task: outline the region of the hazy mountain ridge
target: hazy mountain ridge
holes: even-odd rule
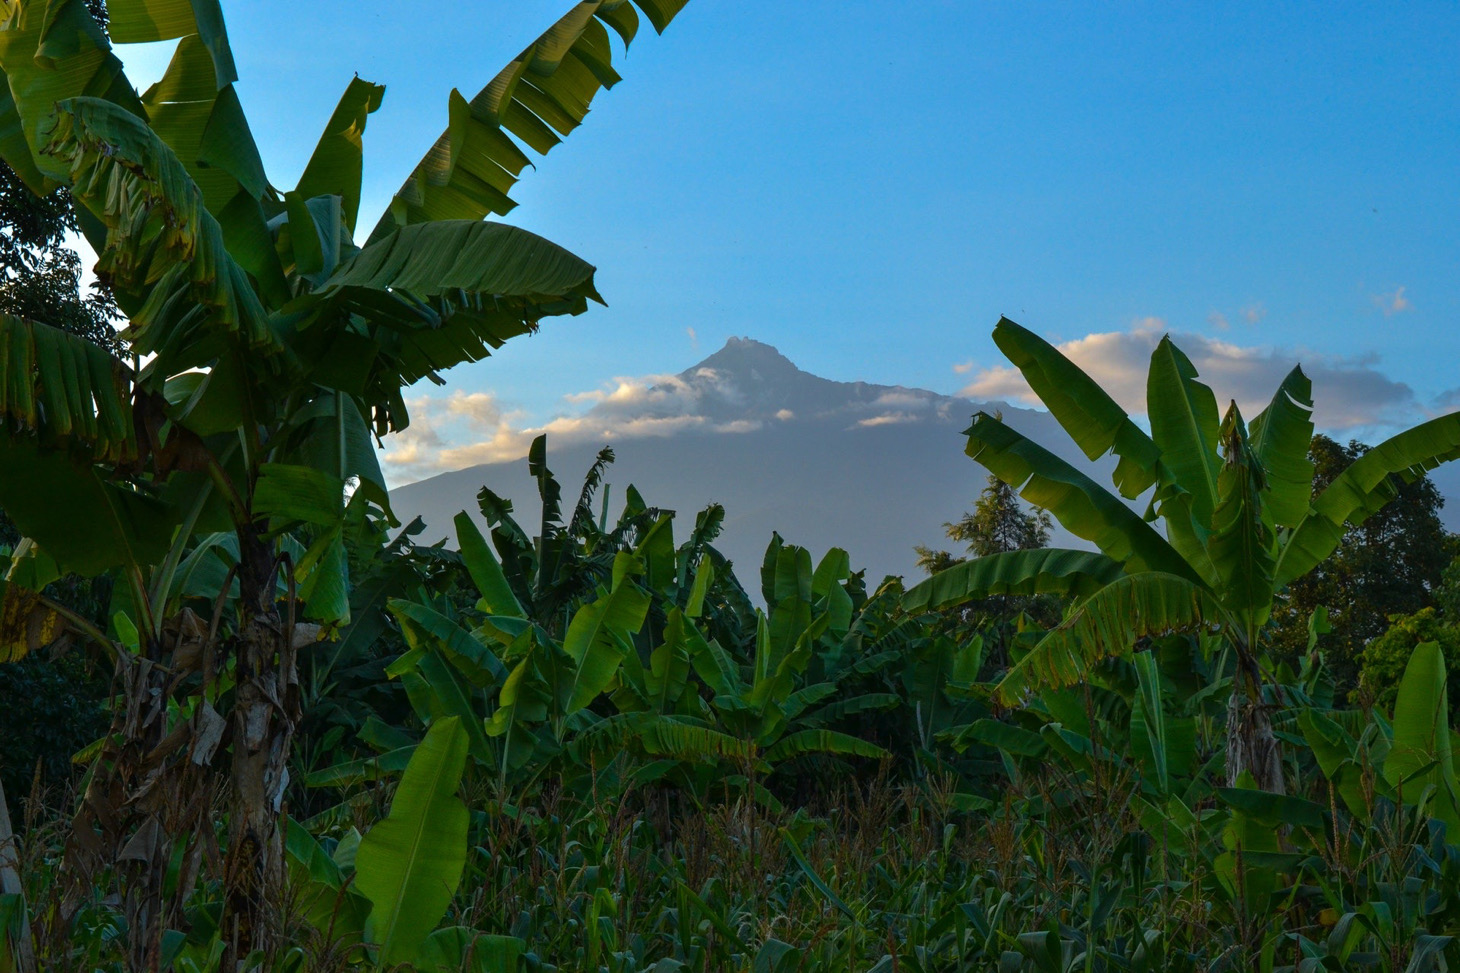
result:
[[[914,575],[914,544],[943,545],[942,524],[967,509],[984,482],[984,472],[963,454],[962,432],[979,409],[1000,410],[1011,425],[1073,459],[1085,463],[1047,414],[998,403],[978,403],[917,388],[828,380],[801,370],[771,346],[746,338],[733,338],[720,350],[626,403],[609,396],[585,413],[622,420],[626,415],[661,421],[690,415],[704,420],[674,428],[670,433],[619,437],[611,442],[618,459],[609,472],[612,510],[620,509],[624,487],[632,482],[650,504],[676,510],[684,520],[712,501],[724,504],[728,515],[719,547],[745,571],[748,584],[773,531],[818,553],[832,546],[843,546],[874,581],[886,574]],[[439,475],[392,490],[393,505],[403,520],[420,514],[428,523],[427,539],[452,535],[451,518],[462,509],[477,515],[475,496],[482,484],[511,500],[524,524],[534,525],[539,502],[524,459],[486,464]],[[549,465],[573,497],[602,442],[556,446],[549,436]]]
[[[609,472],[612,511],[620,510],[624,486],[634,484],[650,504],[678,511],[687,531],[695,513],[711,502],[722,502],[728,512],[719,548],[741,567],[742,578],[750,587],[772,531],[819,554],[833,545],[845,548],[873,582],[887,574],[916,575],[914,545],[949,546],[941,526],[968,509],[985,482],[985,471],[965,455],[962,432],[977,411],[1001,412],[1008,424],[1108,485],[1111,460],[1089,463],[1049,414],[998,402],[979,402],[915,388],[830,380],[805,372],[771,346],[748,338],[731,338],[724,347],[695,365],[627,398],[606,395],[584,415],[604,418],[604,428],[641,427],[648,431],[610,438],[618,459]],[[461,509],[477,515],[476,493],[483,484],[511,501],[525,526],[537,523],[538,500],[524,457],[516,461],[489,463],[435,476],[392,490],[394,510],[405,520],[420,514],[428,523],[427,540],[453,535],[452,518]],[[556,445],[549,436],[549,463],[572,499],[603,441]],[[1448,464],[1430,474],[1447,497],[1460,493],[1460,464]],[[1460,503],[1444,510],[1447,528],[1460,527]],[[1056,527],[1055,544],[1089,547]]]

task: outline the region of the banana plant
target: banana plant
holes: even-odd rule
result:
[[[355,887],[373,903],[364,929],[367,940],[379,946],[378,963],[388,967],[417,960],[429,935],[445,915],[466,866],[469,813],[457,794],[467,759],[467,740],[457,719],[448,717],[433,724],[408,764],[396,790],[389,816],[364,834],[355,857]]]
[[[673,607],[646,669],[639,653],[654,596],[648,586],[656,537],[667,536],[667,527],[659,526],[633,550],[617,552],[608,579],[594,592],[569,607],[571,613],[562,638],[555,638],[520,605],[504,570],[471,519],[463,512],[455,520],[463,559],[481,596],[476,622],[418,602],[395,601],[390,604],[411,649],[387,669],[401,678],[420,717],[429,722],[451,713],[467,721],[472,756],[497,778],[499,789],[533,779],[554,766],[567,773],[574,767],[557,759],[566,752],[580,762],[633,745],[665,759],[698,760],[736,750],[736,740],[714,732],[676,706],[687,685],[687,646],[701,638],[678,606]],[[605,714],[610,698],[624,703],[617,714]],[[337,783],[342,778],[336,773],[320,782]]]
[[[769,610],[758,610],[748,666],[742,667],[716,642],[700,639],[691,651],[690,662],[711,696],[708,704],[719,730],[746,743],[757,758],[751,767],[764,775],[799,757],[820,754],[880,758],[889,755],[883,747],[826,725],[860,709],[867,700],[829,700],[836,696],[843,673],[823,673],[819,682],[807,681],[813,660],[840,646],[853,626],[853,600],[847,589],[850,574],[847,552],[833,548],[814,568],[808,550],[785,542],[774,534],[762,565],[762,592]],[[769,800],[769,793],[758,788],[755,797]],[[886,705],[886,696],[871,701],[872,706]]]
[[[1318,765],[1336,795],[1358,821],[1370,822],[1378,798],[1423,808],[1427,815],[1445,823],[1447,840],[1455,845],[1460,834],[1460,783],[1454,765],[1455,733],[1451,730],[1446,689],[1447,671],[1442,650],[1433,642],[1421,642],[1414,648],[1398,687],[1392,722],[1375,710],[1366,721],[1360,711],[1341,711],[1325,714],[1313,709],[1304,709],[1297,723]]]
[[[1083,679],[1098,660],[1134,652],[1139,639],[1176,632],[1218,634],[1230,653],[1235,674],[1227,721],[1227,777],[1232,786],[1247,771],[1262,790],[1284,791],[1280,745],[1272,730],[1263,667],[1266,658],[1264,632],[1276,594],[1331,555],[1349,524],[1358,524],[1396,496],[1397,485],[1460,455],[1460,413],[1445,415],[1398,434],[1364,455],[1315,496],[1308,447],[1313,435],[1311,382],[1295,367],[1249,427],[1234,402],[1219,416],[1216,397],[1188,358],[1166,337],[1153,351],[1146,389],[1151,432],[1142,431],[1103,389],[1053,346],[1008,319],[1000,319],[993,338],[1088,459],[1115,456],[1114,493],[989,414],[980,413],[967,431],[967,454],[1099,551],[1046,549],[993,555],[950,568],[909,590],[904,606],[911,610],[946,607],[994,594],[1059,593],[1077,601],[1068,616],[1007,672],[997,690],[1004,703],[1017,703],[1031,687],[1067,685]],[[1125,504],[1150,493],[1144,515]]]
[[[490,541],[464,511],[455,518],[460,553],[416,548],[416,556],[453,557],[474,590],[465,605],[443,579],[387,601],[392,624],[407,650],[386,668],[425,725],[455,715],[466,729],[472,760],[495,777],[500,791],[556,768],[574,781],[606,754],[636,753],[668,766],[741,754],[745,744],[710,728],[697,692],[688,693],[689,651],[719,629],[738,639],[748,600],[713,543],[723,521],[724,509],[715,504],[700,513],[688,541],[675,547],[672,512],[650,508],[631,486],[618,522],[608,523],[605,473],[614,455],[604,448],[588,474],[570,518],[563,517],[562,488],[546,465],[546,439],[539,436],[529,452],[529,471],[536,479],[542,506],[540,533],[531,537],[517,522],[510,504],[483,488],[478,503],[490,529]],[[305,775],[307,785],[334,789],[399,773],[417,744],[411,734],[371,715],[358,729],[358,739],[375,753],[342,760]],[[340,819],[349,803],[315,814],[311,827]],[[601,487],[606,494],[595,524],[595,494]]]
[[[337,624],[347,620],[346,496],[389,510],[371,439],[408,425],[403,389],[534,330],[544,317],[581,313],[597,297],[592,266],[538,236],[481,218],[511,208],[507,194],[529,158],[523,146],[544,154],[581,122],[596,91],[617,81],[607,31],[631,41],[641,12],[662,31],[684,0],[580,3],[470,100],[452,92],[448,126],[361,245],[355,242],[361,192],[362,134],[385,89],[357,78],[349,82],[295,187],[281,192],[268,178],[234,88],[236,73],[218,0],[113,0],[111,37],[123,42],[179,40],[164,77],[140,96],[82,0],[12,0],[0,25],[0,157],[38,194],[68,188],[104,279],[130,323],[121,336],[129,357],[116,357],[39,321],[0,318],[0,502],[20,529],[63,570],[89,575],[112,571],[129,592],[138,647],[123,656],[123,682],[139,700],[164,691],[169,619],[160,602],[195,536],[227,531],[237,540],[228,628],[231,666],[205,708],[232,728],[226,910],[230,967],[249,951],[273,947],[263,911],[282,877],[282,835],[278,820],[294,730],[300,718],[295,619]],[[117,726],[123,746],[108,750],[92,794],[169,738],[170,726]],[[0,641],[15,656],[39,626],[76,622],[32,600]],[[212,716],[179,728],[196,744],[181,751],[208,766],[219,731]],[[107,839],[115,853],[139,829],[175,830],[161,809],[145,809]],[[304,552],[291,557],[280,540],[292,531],[308,538]],[[136,929],[140,963],[157,936]],[[168,841],[160,840],[153,866],[166,867]]]
[[[642,550],[645,569],[642,584],[655,598],[651,618],[660,624],[669,605],[685,606],[691,598],[699,597],[709,624],[718,630],[727,625],[744,628],[751,613],[748,600],[728,569],[728,560],[712,545],[723,525],[724,507],[713,503],[698,514],[689,541],[675,548],[672,525],[674,513],[648,505],[632,484],[627,487],[622,510],[613,524],[608,519],[610,485],[605,482],[614,457],[611,447],[602,448],[585,476],[577,501],[565,518],[561,485],[547,465],[547,436],[535,437],[528,451],[528,472],[536,482],[541,510],[536,534],[529,534],[516,517],[511,503],[484,486],[477,495],[479,511],[488,528],[492,548],[513,596],[526,614],[556,636],[562,634],[567,611],[611,577],[616,554],[626,550]],[[708,560],[710,571],[700,577],[701,562]]]

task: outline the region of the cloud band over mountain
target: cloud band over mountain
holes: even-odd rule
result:
[[[383,458],[392,481],[407,482],[447,470],[520,459],[535,436],[546,433],[553,444],[563,447],[684,434],[744,434],[796,420],[813,420],[865,427],[910,422],[935,414],[951,416],[954,400],[929,391],[826,381],[799,370],[773,348],[750,339],[733,338],[721,351],[679,374],[616,378],[609,387],[566,395],[563,401],[584,411],[532,425],[523,412],[506,409],[490,394],[457,392],[445,397],[424,396],[408,401],[412,420],[407,430],[387,440]]]
[[[538,424],[483,392],[411,399],[412,426],[387,441],[383,457],[391,481],[407,482],[449,470],[522,458],[533,436],[545,433],[562,447],[691,434],[746,434],[787,422],[813,420],[863,428],[900,425],[931,419],[963,418],[983,404],[1003,402],[1038,407],[1038,402],[1018,371],[1008,366],[982,368],[956,398],[918,389],[833,382],[804,373],[768,345],[735,337],[720,351],[682,373],[618,378],[604,388],[566,395],[563,401],[572,411]],[[1185,351],[1222,403],[1234,398],[1249,419],[1265,406],[1285,375],[1299,362],[1314,383],[1317,427],[1337,435],[1357,435],[1420,419],[1433,411],[1407,384],[1390,379],[1379,369],[1377,355],[1351,357],[1220,340],[1189,332],[1172,332],[1172,339]],[[1133,414],[1144,415],[1146,373],[1151,352],[1168,329],[1161,319],[1145,318],[1124,331],[1093,333],[1057,346]],[[970,363],[962,363],[955,371],[975,371]]]

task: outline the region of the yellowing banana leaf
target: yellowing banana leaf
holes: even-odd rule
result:
[[[10,9],[0,35],[0,66],[6,79],[4,98],[0,100],[0,152],[29,188],[41,196],[51,192],[66,176],[66,165],[44,153],[56,103],[81,95],[97,96],[117,102],[129,111],[144,111],[118,60],[111,52],[106,35],[92,17],[83,0],[21,0]]]
[[[196,35],[209,54],[219,90],[238,78],[227,36],[219,0],[107,0],[108,32],[117,43],[148,43]]]
[[[96,269],[113,282],[118,301],[132,319],[127,335],[135,353],[160,355],[171,373],[210,363],[219,352],[219,340],[232,335],[254,351],[278,350],[281,345],[246,274],[225,249],[220,224],[205,208],[200,191],[170,148],[136,116],[112,103],[92,98],[76,98],[62,103],[47,152],[70,166],[68,180],[75,198],[111,229]],[[198,304],[210,313],[192,313]]]
[[[67,620],[60,607],[39,593],[12,582],[0,581],[0,663],[18,661],[31,652],[52,645],[68,631]]]

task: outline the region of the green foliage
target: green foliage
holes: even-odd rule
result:
[[[1395,700],[1392,745],[1384,764],[1385,779],[1402,799],[1419,804],[1427,803],[1431,815],[1446,824],[1450,834],[1460,837],[1460,788],[1457,784],[1451,749],[1451,733],[1446,686],[1446,663],[1439,646],[1433,642],[1424,642],[1416,646],[1406,666]]]
[[[1305,649],[1307,619],[1318,605],[1327,607],[1333,631],[1324,640],[1326,655],[1341,692],[1348,693],[1359,687],[1364,648],[1383,635],[1393,615],[1412,615],[1437,602],[1443,592],[1442,575],[1454,556],[1454,541],[1441,523],[1439,513],[1443,500],[1434,484],[1425,476],[1409,482],[1398,480],[1396,499],[1360,524],[1347,527],[1335,552],[1309,574],[1290,583],[1274,612],[1273,648],[1282,658],[1296,659]],[[1308,454],[1315,467],[1315,486],[1327,486],[1370,448],[1360,443],[1341,444],[1321,435],[1312,439]]]
[[[113,351],[119,346],[113,324],[118,311],[106,287],[95,286],[89,295],[81,290],[82,264],[79,254],[67,244],[67,234],[79,230],[71,194],[61,187],[43,195],[32,192],[9,164],[0,160],[0,313],[28,320],[39,320]],[[86,5],[92,16],[105,25],[107,12],[102,0],[89,0]],[[9,541],[1,530],[0,542]]]
[[[18,820],[21,800],[30,793],[34,775],[39,771],[42,786],[64,789],[72,777],[71,756],[94,742],[106,728],[108,717],[105,701],[106,680],[80,654],[73,653],[53,661],[38,653],[14,664],[0,665],[0,783]]]
[[[366,927],[366,938],[380,946],[379,963],[389,966],[417,959],[428,935],[444,916],[459,883],[465,863],[469,814],[456,795],[465,765],[467,739],[455,718],[446,718],[433,725],[415,751],[400,780],[388,817],[371,828],[360,842],[355,858],[356,886],[373,904]]]
[[[995,340],[1047,402],[1054,416],[1091,460],[1110,452],[1121,458],[1114,475],[1116,490],[1129,498],[1154,483],[1155,489],[1144,517],[1064,461],[988,414],[979,414],[968,431],[967,453],[1031,504],[1049,510],[1069,532],[1092,543],[1121,574],[1090,590],[1098,572],[1066,569],[1063,573],[1041,572],[1026,560],[1007,558],[942,578],[913,590],[909,606],[957,603],[999,591],[1041,586],[1077,596],[1066,618],[1010,669],[998,694],[1008,704],[1038,685],[1063,686],[1088,677],[1099,663],[1134,652],[1142,639],[1181,632],[1218,634],[1229,647],[1234,667],[1229,786],[1249,771],[1260,788],[1281,792],[1284,786],[1278,739],[1266,717],[1263,668],[1270,658],[1266,627],[1279,592],[1323,563],[1352,528],[1359,528],[1399,497],[1403,484],[1421,482],[1424,472],[1460,454],[1460,413],[1442,416],[1394,436],[1366,453],[1314,492],[1306,450],[1311,434],[1311,386],[1299,367],[1292,371],[1248,430],[1234,401],[1220,418],[1217,401],[1188,358],[1166,337],[1153,352],[1148,377],[1149,438],[1133,425],[1112,399],[1055,348],[1005,318],[995,328]]]
[[[195,819],[222,792],[230,803],[221,962],[231,968],[273,944],[275,933],[261,915],[283,872],[282,796],[307,693],[325,696],[341,655],[307,689],[298,669],[310,647],[355,624],[352,570],[365,569],[393,519],[370,431],[380,436],[408,425],[404,388],[465,361],[477,361],[550,316],[581,313],[596,295],[593,266],[529,232],[479,220],[488,210],[506,212],[506,192],[527,160],[508,131],[543,153],[581,121],[596,90],[617,80],[604,23],[630,38],[641,9],[661,31],[684,3],[661,0],[578,6],[529,47],[470,105],[453,92],[450,128],[362,246],[354,239],[361,189],[362,133],[384,90],[358,78],[347,87],[295,189],[280,191],[268,177],[234,87],[237,74],[218,0],[113,0],[118,40],[178,42],[163,78],[138,96],[95,13],[79,0],[22,0],[6,8],[0,43],[0,160],[38,197],[65,188],[128,327],[107,348],[68,332],[63,322],[0,315],[0,502],[21,536],[60,570],[118,578],[109,631],[26,597],[5,597],[4,658],[32,648],[31,630],[82,635],[113,653],[119,694],[112,730],[91,755],[89,801],[79,807],[76,832],[96,837],[70,856],[85,875],[119,875],[131,963],[157,968],[167,882],[175,901],[186,900],[199,870],[170,864],[203,852]],[[364,604],[367,628],[381,624],[379,601]],[[43,226],[28,241],[49,246],[56,234]]]
[[[1417,647],[1424,643],[1436,643],[1443,653],[1449,673],[1460,672],[1460,631],[1443,618],[1435,608],[1428,607],[1412,614],[1392,616],[1388,629],[1365,646],[1360,657],[1358,687],[1350,693],[1351,702],[1370,701],[1388,711],[1393,707],[1403,673]],[[1460,702],[1460,686],[1454,677],[1448,682],[1451,712]]]
[[[1453,618],[1422,612],[1401,617],[1365,658],[1367,685],[1394,708],[1339,709],[1325,642],[1354,637],[1352,604],[1303,611],[1302,658],[1268,653],[1276,600],[1351,542],[1374,554],[1428,538],[1417,572],[1385,583],[1435,590],[1433,501],[1423,473],[1460,454],[1460,415],[1443,416],[1325,467],[1307,378],[1296,368],[1251,423],[1217,399],[1169,338],[1155,348],[1148,377],[1149,435],[1055,347],[1005,319],[993,336],[1088,459],[1115,456],[1114,493],[989,414],[973,420],[966,452],[994,474],[975,511],[947,530],[974,558],[924,552],[943,571],[907,592],[896,578],[870,589],[843,549],[814,554],[774,534],[761,564],[758,607],[715,545],[726,511],[712,504],[677,541],[674,518],[629,488],[617,522],[594,512],[614,455],[605,447],[569,509],[540,436],[527,454],[541,509],[532,526],[488,488],[456,519],[460,551],[415,543],[423,525],[395,523],[372,438],[407,426],[404,389],[598,299],[592,266],[537,236],[480,218],[507,211],[517,174],[581,123],[596,92],[618,81],[609,31],[630,42],[641,14],[662,31],[684,0],[581,2],[469,100],[452,92],[448,128],[359,245],[363,131],[384,90],[359,78],[349,83],[294,190],[273,188],[243,116],[221,11],[215,0],[112,0],[118,41],[179,41],[164,78],[138,97],[93,10],[76,0],[18,0],[0,26],[0,160],[41,201],[13,240],[39,284],[24,301],[0,284],[0,497],[16,525],[0,605],[2,686],[1,736],[7,785],[21,760],[77,749],[85,784],[68,825],[32,806],[0,880],[0,971],[40,954],[51,969],[515,971],[998,969],[1002,971],[1445,969],[1460,961],[1460,812],[1446,660]],[[69,269],[34,253],[57,242],[57,187],[68,190],[129,326],[113,346],[66,294]],[[44,667],[32,650],[78,635],[115,659],[109,726],[92,725],[79,674]],[[68,569],[116,580],[107,609],[64,596]],[[1047,550],[1048,512],[1099,552]]]
[[[310,696],[329,720],[307,732],[312,765],[289,805],[314,810],[287,830],[289,942],[268,968],[344,969],[403,961],[420,970],[755,968],[774,969],[1248,969],[1306,959],[1377,956],[1456,961],[1445,923],[1460,884],[1460,853],[1443,838],[1455,831],[1442,653],[1433,645],[1410,657],[1394,718],[1330,708],[1334,689],[1322,661],[1322,624],[1303,672],[1280,671],[1269,718],[1290,744],[1282,759],[1295,791],[1283,796],[1225,782],[1225,699],[1235,680],[1230,647],[1209,632],[1210,596],[1189,580],[1144,571],[1096,588],[1055,631],[1017,634],[1014,670],[999,684],[985,682],[986,642],[952,637],[934,612],[936,583],[916,597],[892,582],[868,594],[842,551],[820,558],[775,536],[761,567],[764,608],[755,610],[713,546],[717,512],[701,516],[683,544],[674,539],[674,518],[633,499],[619,524],[565,517],[543,448],[536,465],[550,543],[525,531],[501,505],[486,537],[463,515],[462,552],[414,546],[411,530],[352,566],[351,616],[334,662],[311,673]],[[224,889],[217,876],[204,880],[165,937],[178,948],[175,969],[208,969],[223,950],[213,915]],[[98,935],[57,942],[38,926],[42,955],[62,952],[103,969],[118,947]],[[1026,680],[1022,708],[1000,715],[990,699],[1036,663],[1061,672]],[[1143,652],[1111,660],[1086,647],[1139,636]],[[279,514],[307,521],[321,511],[290,490]],[[115,908],[99,901],[81,912],[89,929],[117,920]],[[1399,909],[1398,888],[1426,897],[1431,913]],[[368,540],[381,527],[345,519],[342,536]],[[1217,511],[1240,491],[1222,485],[1242,466],[1219,470]],[[1086,673],[1085,685],[1061,687],[1065,669]],[[1058,551],[1011,555],[1064,563]],[[1058,664],[1052,650],[1063,643],[1074,661]],[[583,508],[608,464],[592,472]]]
[[[922,761],[901,761],[894,777],[824,784],[827,802],[811,813],[733,791],[704,802],[677,802],[668,776],[633,779],[600,764],[590,788],[575,789],[567,771],[496,794],[474,765],[457,721],[437,720],[396,785],[356,784],[360,796],[394,794],[389,813],[367,812],[364,840],[350,822],[289,827],[289,908],[281,917],[293,944],[263,968],[351,969],[407,958],[417,970],[607,969],[641,971],[688,968],[828,971],[849,969],[1160,970],[1355,968],[1441,970],[1460,959],[1450,925],[1460,905],[1460,847],[1449,843],[1441,787],[1453,782],[1440,653],[1433,645],[1414,657],[1393,722],[1312,704],[1322,679],[1284,684],[1273,722],[1314,743],[1288,752],[1296,793],[1281,795],[1221,783],[1221,692],[1185,689],[1214,680],[1202,642],[1171,636],[1129,662],[1109,662],[1085,688],[1038,690],[1030,705],[999,720],[985,715],[930,742],[944,757],[930,774],[903,773]],[[97,903],[64,947],[38,926],[42,955],[84,958],[91,968],[114,968],[104,903]],[[175,936],[177,969],[200,971],[219,948],[208,917],[217,886],[205,885]],[[955,751],[990,756],[969,778],[985,797],[960,792],[950,779]],[[978,661],[955,652],[942,672],[944,692],[962,692]],[[427,861],[446,862],[448,872],[413,896],[394,896]],[[44,904],[51,865],[42,864],[27,878],[33,902]],[[376,948],[396,901],[416,910],[395,912],[401,942]],[[619,744],[663,718],[650,712],[643,718]],[[788,750],[811,738],[800,730],[781,739]],[[815,748],[861,747],[827,737]]]

